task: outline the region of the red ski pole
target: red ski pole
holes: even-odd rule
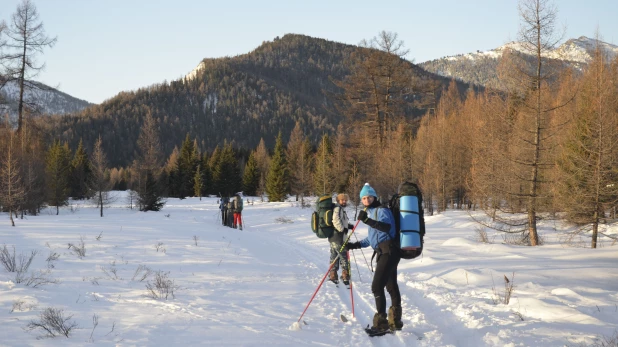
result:
[[[354,232],[356,228],[356,227],[360,221],[357,221],[352,231],[342,246],[337,257],[335,259],[330,265],[328,269],[312,296],[305,308],[303,312],[297,321],[298,323],[301,320],[305,313],[321,287],[325,279],[334,265],[341,255],[341,251],[344,249],[348,242],[351,236]]]

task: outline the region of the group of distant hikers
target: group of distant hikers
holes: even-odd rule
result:
[[[243,200],[240,194],[236,194],[231,197],[223,197],[220,199],[219,208],[221,212],[221,217],[222,225],[232,228],[242,230],[243,222],[242,216],[243,204]]]
[[[373,318],[373,325],[364,330],[371,336],[380,336],[403,328],[401,298],[397,278],[397,268],[401,259],[412,259],[421,255],[425,228],[422,204],[422,195],[417,185],[409,182],[404,182],[388,202],[381,203],[376,192],[367,182],[362,188],[359,195],[363,208],[357,215],[357,220],[368,226],[368,237],[356,242],[349,242],[348,232],[356,227],[349,222],[346,209],[350,197],[344,193],[337,194],[335,205],[332,202],[332,196],[326,195],[318,198],[312,220],[312,229],[319,238],[328,238],[330,245],[330,265],[329,280],[338,284],[338,268],[342,268],[341,279],[348,287],[350,279],[350,268],[348,251],[371,246],[377,259],[371,288],[376,304],[376,312]],[[387,314],[385,290],[390,294],[391,304]]]

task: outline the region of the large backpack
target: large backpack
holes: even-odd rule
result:
[[[391,199],[389,205],[394,217],[397,231],[396,242],[399,248],[402,259],[413,259],[421,255],[423,250],[425,230],[424,214],[422,203],[422,193],[416,184],[409,182],[404,182],[399,186],[398,191]]]
[[[234,211],[238,213],[242,212],[243,208],[243,201],[240,196],[236,196],[234,202]]]
[[[311,223],[312,231],[316,234],[318,238],[329,238],[333,235],[334,231],[333,220],[333,212],[335,205],[332,201],[332,195],[323,195],[316,200],[316,205],[315,212],[313,212],[311,219]]]

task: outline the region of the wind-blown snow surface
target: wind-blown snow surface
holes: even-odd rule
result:
[[[16,221],[17,227],[11,228],[5,213],[0,228],[0,245],[15,246],[17,255],[39,250],[29,272],[48,269],[46,259],[51,252],[59,253],[61,258],[52,262],[51,277],[61,282],[34,288],[15,283],[15,275],[0,268],[0,346],[79,346],[86,345],[153,346],[198,345],[221,346],[286,346],[309,345],[338,346],[573,346],[579,343],[593,343],[596,337],[613,335],[618,324],[618,248],[605,240],[599,250],[560,244],[561,234],[548,224],[540,229],[546,243],[539,247],[525,247],[502,244],[500,235],[490,245],[476,242],[475,225],[465,212],[451,212],[426,218],[428,231],[423,258],[401,261],[399,268],[399,283],[403,299],[403,331],[382,337],[368,338],[362,328],[370,323],[374,310],[370,272],[360,251],[353,252],[360,271],[353,265],[353,289],[356,317],[352,318],[350,292],[325,282],[304,317],[297,330],[295,324],[328,267],[328,245],[326,240],[316,238],[309,228],[310,209],[302,209],[292,202],[245,204],[244,217],[246,224],[242,231],[220,226],[216,198],[170,199],[162,211],[144,213],[126,208],[122,198],[100,218],[96,208],[74,201],[75,213],[64,207],[58,216],[50,208],[38,216]],[[24,330],[30,320],[38,320],[40,311],[48,307],[63,309],[79,326],[68,339],[64,337],[36,339],[42,332]],[[152,276],[142,282],[134,274],[140,265],[167,272],[177,287],[174,298],[155,300],[147,296],[146,285]],[[505,275],[512,279],[513,271],[515,288],[510,305],[494,304],[492,286],[502,293]],[[82,236],[87,254],[81,259],[66,247],[69,243],[78,244]],[[366,235],[366,227],[361,225],[358,230],[359,237]],[[344,313],[350,321],[344,324],[338,317]],[[98,316],[98,326],[93,330],[93,315]],[[363,254],[368,260],[372,255],[366,248]]]

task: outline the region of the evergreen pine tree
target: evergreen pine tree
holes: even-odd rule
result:
[[[71,162],[71,175],[70,186],[71,192],[70,196],[75,199],[83,199],[88,198],[92,195],[88,188],[90,179],[92,178],[92,165],[84,148],[82,140],[80,140],[78,147]]]
[[[67,144],[61,145],[59,141],[55,141],[48,151],[46,158],[46,167],[48,196],[48,204],[51,206],[56,206],[58,216],[59,213],[59,207],[66,205],[68,201],[69,189],[70,151]]]
[[[198,165],[194,176],[194,196],[199,196],[201,202],[202,199],[203,183],[203,176],[201,170],[201,165]]]
[[[266,192],[269,197],[269,201],[284,201],[288,191],[288,182],[287,165],[282,140],[281,132],[280,131],[276,141],[274,153],[272,157],[268,174],[266,181]]]
[[[177,173],[176,182],[178,189],[178,198],[183,199],[188,196],[191,196],[193,192],[194,165],[193,154],[194,150],[193,143],[190,138],[188,133],[180,149],[180,153],[177,164]]]
[[[224,144],[224,147],[220,154],[214,170],[213,171],[213,179],[216,185],[215,187],[218,193],[223,194],[223,196],[230,196],[242,189],[242,180],[240,176],[240,172],[234,151],[231,144]]]
[[[212,184],[212,174],[207,153],[204,153],[201,160],[201,168],[203,180],[202,196],[207,196],[210,194],[214,194]]]
[[[257,161],[255,157],[255,152],[251,152],[245,168],[243,179],[243,192],[247,195],[251,196],[255,196],[258,188],[260,176],[259,170],[257,165]]]
[[[152,172],[147,171],[145,177],[145,182],[143,186],[143,190],[139,192],[138,199],[138,203],[141,211],[158,211],[162,208],[165,203],[161,196],[161,191],[160,186],[156,179],[153,176]]]

